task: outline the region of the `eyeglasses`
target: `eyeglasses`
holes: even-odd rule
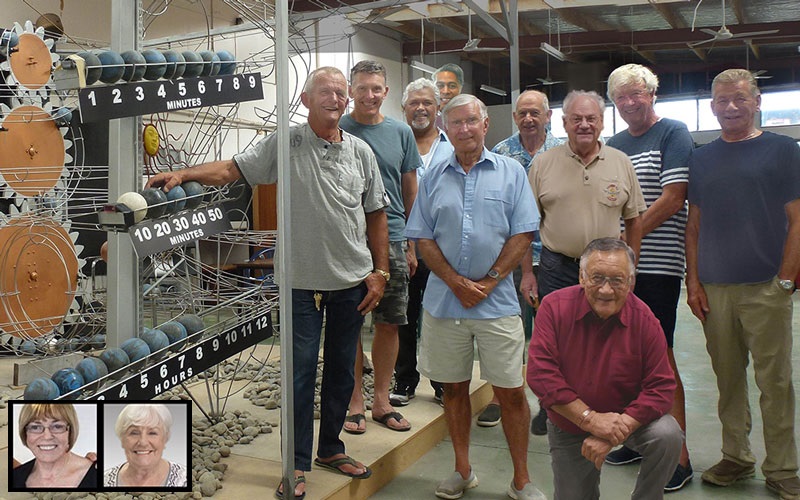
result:
[[[464,120],[455,120],[447,122],[448,128],[459,129],[465,124],[470,128],[474,127],[483,122],[482,118],[476,117],[471,117]]]
[[[613,289],[618,290],[626,288],[630,283],[630,278],[625,278],[617,276],[613,277],[598,274],[594,274],[590,276],[584,275],[584,276],[590,285],[597,288],[601,287],[607,282]]]
[[[598,124],[601,118],[597,115],[582,116],[580,115],[569,115],[568,120],[574,125],[580,125],[584,120],[590,125],[594,125]]]
[[[42,434],[46,428],[49,430],[51,434],[63,434],[69,430],[69,424],[60,422],[52,424],[48,426],[41,424],[34,423],[28,424],[25,428],[28,433],[35,434]]]

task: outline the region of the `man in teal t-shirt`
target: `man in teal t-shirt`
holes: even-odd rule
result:
[[[349,91],[354,107],[351,113],[342,117],[339,124],[342,129],[367,142],[376,156],[390,205],[386,209],[389,229],[390,251],[390,266],[385,293],[373,315],[375,330],[372,352],[374,368],[374,397],[371,417],[391,430],[406,431],[410,429],[410,423],[390,405],[389,388],[398,352],[398,326],[407,323],[408,281],[416,269],[416,259],[413,246],[409,246],[404,235],[406,219],[412,208],[417,192],[416,169],[422,165],[412,131],[407,124],[382,115],[381,108],[389,89],[386,85],[386,71],[381,63],[367,60],[358,62],[351,70]],[[355,369],[355,385],[344,429],[348,433],[361,434],[366,430],[365,408],[362,390],[363,348],[359,344]]]

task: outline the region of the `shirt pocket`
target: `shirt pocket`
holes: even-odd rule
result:
[[[344,168],[338,164],[337,190],[344,205],[351,208],[362,205],[362,201],[365,189],[365,182],[362,176],[348,168]]]
[[[608,368],[608,384],[610,389],[618,395],[616,396],[626,403],[635,399],[641,390],[642,372],[642,357],[632,354],[623,354],[615,353],[610,356],[610,362]]]
[[[507,209],[511,207],[511,201],[506,199],[503,192],[499,190],[485,190],[484,199],[483,215],[485,224],[489,226],[509,229],[509,222],[507,214]]]
[[[628,201],[630,193],[629,186],[623,181],[617,178],[601,177],[596,189],[599,203],[607,207],[619,207],[623,205]]]

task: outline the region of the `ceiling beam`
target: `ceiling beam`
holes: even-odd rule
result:
[[[651,3],[651,5],[673,29],[681,29],[687,27],[687,23],[673,5],[658,3]]]
[[[648,50],[644,50],[635,45],[630,46],[638,55],[642,57],[646,60],[653,65],[657,64],[656,56],[654,51]]]
[[[696,47],[690,47],[691,51],[702,61],[707,61],[707,50],[705,49],[700,48]]]
[[[739,24],[748,24],[749,20],[746,13],[743,0],[732,0],[732,7],[733,9]]]
[[[589,16],[581,12],[579,8],[566,8],[557,10],[557,15],[564,21],[588,32],[603,31],[617,31],[619,28],[603,21],[598,18]]]

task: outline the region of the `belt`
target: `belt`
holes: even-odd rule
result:
[[[558,257],[563,261],[568,263],[579,264],[580,262],[580,257],[573,257],[553,251],[543,246],[542,250],[548,252],[553,255]]]

